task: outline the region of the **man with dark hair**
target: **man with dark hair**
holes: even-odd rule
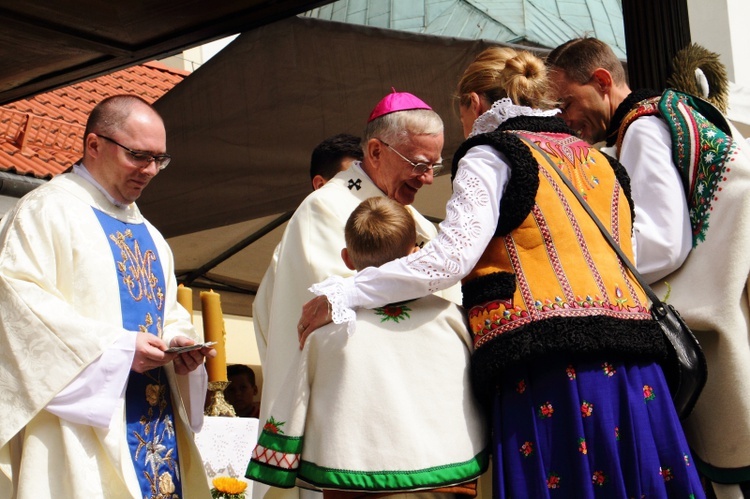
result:
[[[360,138],[356,136],[344,133],[341,133],[328,138],[321,142],[313,151],[311,156],[310,173],[313,190],[317,190],[329,180],[341,171],[347,170],[354,161],[361,161],[363,157]]]
[[[745,140],[714,106],[692,95],[669,89],[663,92],[629,89],[620,63],[608,45],[592,37],[569,40],[552,51],[547,58],[553,94],[567,123],[590,143],[602,141],[628,171],[635,210],[634,233],[637,266],[660,296],[669,296],[668,301],[677,308],[702,345],[708,364],[708,380],[692,415],[682,422],[699,471],[714,482],[713,488],[719,498],[733,498],[750,493],[750,393],[750,322],[747,290],[750,271],[750,205],[747,200],[750,183],[750,161]]]
[[[194,345],[199,338],[185,309],[178,305],[172,253],[163,237],[141,214],[135,202],[152,179],[170,163],[163,120],[152,106],[137,96],[121,95],[105,99],[93,109],[85,129],[83,159],[68,171],[23,197],[0,224],[0,373],[0,414],[0,496],[19,498],[201,498],[209,496],[206,476],[192,433],[201,429],[207,380],[203,358],[216,352],[207,348],[172,354],[167,348]]]

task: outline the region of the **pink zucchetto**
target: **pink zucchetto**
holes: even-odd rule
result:
[[[432,110],[432,108],[419,98],[410,93],[404,92],[397,92],[392,86],[392,92],[384,97],[375,107],[369,116],[368,123],[384,115],[400,111],[412,110],[419,109]]]

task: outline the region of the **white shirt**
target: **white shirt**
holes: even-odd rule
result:
[[[692,233],[684,188],[677,169],[672,160],[672,138],[667,124],[658,116],[645,116],[637,119],[628,128],[620,148],[619,160],[629,174],[631,181],[631,193],[635,208],[634,231],[636,267],[648,282],[653,283],[671,273],[682,265],[692,248]]]

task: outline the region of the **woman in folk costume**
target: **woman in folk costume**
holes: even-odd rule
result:
[[[312,287],[319,296],[305,306],[300,322],[305,334],[327,320],[325,299],[332,303],[334,322],[349,321],[354,308],[381,306],[389,302],[422,296],[462,280],[464,302],[475,346],[472,362],[473,387],[492,415],[495,493],[497,498],[630,498],[705,497],[659,363],[666,358],[666,346],[658,325],[650,318],[648,299],[550,163],[554,162],[575,185],[627,255],[632,258],[631,232],[633,207],[629,194],[629,180],[621,165],[574,136],[554,110],[544,110],[547,82],[543,62],[530,53],[495,47],[480,54],[466,70],[458,85],[460,116],[467,139],[453,159],[453,190],[439,237],[416,253],[346,279],[335,277]]]

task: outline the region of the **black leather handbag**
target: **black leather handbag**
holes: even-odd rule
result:
[[[671,348],[670,363],[673,368],[666,377],[674,405],[680,419],[685,419],[690,415],[706,383],[708,374],[706,359],[699,342],[674,307],[661,301],[628,259],[595,214],[570,181],[542,149],[528,140],[521,139],[540,153],[555,170],[566,185],[574,194],[580,203],[597,225],[599,229],[621,260],[641,286],[651,302],[651,314],[660,326],[668,344]]]

